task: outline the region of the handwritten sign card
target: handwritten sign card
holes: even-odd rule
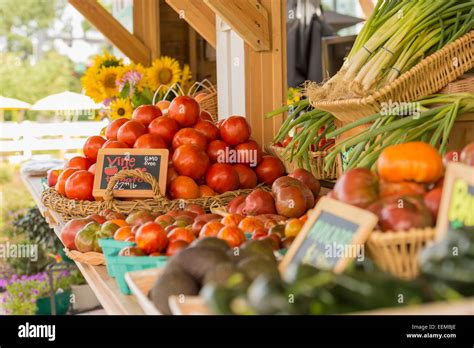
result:
[[[103,197],[108,184],[111,178],[116,174],[122,170],[127,170],[138,169],[151,174],[159,183],[160,192],[165,195],[169,151],[164,149],[112,149],[99,149],[97,160],[93,194],[97,199]],[[117,182],[114,187],[114,197],[142,198],[153,197],[153,193],[150,184],[138,178],[127,178]]]
[[[447,167],[443,187],[443,191],[437,220],[436,231],[436,238],[440,239],[451,230],[462,228],[472,229],[474,234],[474,167],[468,166],[462,163],[450,162]]]
[[[289,265],[303,263],[309,264],[315,267],[328,270],[332,270],[338,273],[343,271],[351,259],[364,258],[364,244],[377,222],[377,217],[370,212],[326,197],[322,197],[317,205],[310,214],[305,224],[280,264],[280,270],[283,274]]]

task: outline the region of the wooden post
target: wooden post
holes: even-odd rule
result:
[[[174,9],[179,14],[181,18],[185,20],[213,47],[216,48],[216,32],[215,28],[216,26],[215,15],[209,7],[204,2],[204,0],[166,0],[166,3]]]
[[[160,57],[160,0],[133,0],[133,34],[139,39],[150,49],[151,57],[151,61]]]
[[[115,46],[134,62],[141,63],[146,66],[151,62],[151,53],[150,48],[146,46],[143,42],[121,25],[103,6],[99,4],[97,0],[68,0],[70,4],[74,7]]]
[[[277,116],[271,119],[265,119],[264,114],[269,112],[285,104],[287,99],[287,80],[286,57],[286,0],[261,0],[261,4],[268,12],[268,17],[270,21],[271,47],[270,51],[256,51],[246,42],[245,47],[246,115],[253,129],[253,137],[261,144],[270,144],[277,133],[283,121],[283,116]]]

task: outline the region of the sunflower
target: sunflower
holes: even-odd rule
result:
[[[96,103],[100,103],[105,97],[103,93],[97,80],[97,69],[93,68],[89,68],[86,72],[82,78],[81,77],[81,82],[87,96],[91,97]]]
[[[192,73],[190,68],[189,65],[185,64],[183,68],[181,77],[180,84],[183,90],[186,91],[189,89],[192,83],[191,78],[192,80]]]
[[[110,115],[112,120],[119,118],[128,118],[130,119],[133,112],[133,109],[129,99],[116,98],[113,102],[110,103]]]
[[[93,60],[93,64],[92,67],[94,67],[98,69],[105,67],[105,68],[112,67],[123,66],[123,59],[121,58],[119,59],[106,51],[105,50],[103,55],[96,55]]]
[[[149,88],[154,91],[161,85],[170,86],[180,81],[181,73],[180,65],[178,61],[172,58],[164,56],[154,61],[151,67],[146,70],[146,83]]]
[[[99,84],[100,88],[104,95],[104,99],[107,98],[118,96],[119,91],[118,90],[117,79],[122,75],[123,69],[122,67],[102,67],[99,72],[97,76],[97,80]]]

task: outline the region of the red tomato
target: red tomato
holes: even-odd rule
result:
[[[64,170],[63,170],[60,175],[59,175],[55,186],[55,190],[59,193],[64,196],[66,195],[65,189],[65,185],[68,178],[74,173],[80,169],[72,168],[68,168]]]
[[[184,175],[196,180],[202,177],[206,172],[209,166],[209,159],[205,152],[196,146],[187,144],[179,146],[175,151],[173,155],[173,165],[176,170],[180,175]]]
[[[200,197],[200,192],[198,186],[194,180],[186,176],[179,176],[173,180],[170,185],[170,194],[172,198],[177,199],[194,199]]]
[[[189,245],[189,243],[183,240],[179,239],[173,242],[170,242],[166,250],[166,255],[168,256],[172,256],[180,250],[183,249],[187,248]]]
[[[104,149],[109,148],[128,148],[130,147],[126,144],[122,142],[114,140],[108,140],[103,144],[102,148]]]
[[[211,189],[211,188],[206,185],[200,185],[199,187],[200,193],[200,197],[211,197],[216,195],[216,192]]]
[[[88,169],[88,173],[89,172],[94,175],[95,175],[96,167],[96,163],[92,164]]]
[[[188,243],[192,243],[196,238],[194,234],[190,229],[182,227],[178,227],[178,228],[172,230],[168,236],[168,238],[170,242],[174,242],[180,240],[182,240]]]
[[[133,146],[135,142],[139,137],[147,132],[147,128],[140,122],[131,120],[122,125],[119,129],[117,133],[117,140],[126,144],[131,147]]]
[[[234,146],[245,142],[250,138],[251,133],[251,129],[245,118],[241,116],[232,116],[224,120],[220,127],[220,135],[222,139],[227,143]]]
[[[157,149],[167,149],[167,146],[165,142],[160,136],[147,133],[140,136],[136,141],[133,147],[136,148]]]
[[[226,164],[216,163],[211,166],[208,171],[206,175],[206,182],[209,187],[215,191],[219,193],[223,193],[229,191],[233,191],[238,189],[240,184],[239,177],[238,173],[233,169],[232,165]]]
[[[178,131],[179,127],[175,120],[168,117],[163,116],[155,119],[149,124],[148,129],[149,133],[160,136],[168,145],[170,145],[174,136]]]
[[[90,166],[92,164],[86,157],[80,156],[76,156],[74,157],[73,157],[66,163],[65,168],[73,168],[81,170],[87,170]]]
[[[51,187],[55,186],[57,182],[59,176],[63,170],[61,169],[51,169],[47,171],[47,178],[48,186]]]
[[[233,166],[239,177],[240,189],[251,189],[256,187],[257,185],[257,175],[252,169],[245,165],[241,164],[237,164]]]
[[[106,138],[110,140],[117,140],[117,133],[119,128],[124,124],[130,120],[126,118],[120,118],[113,121],[106,127],[105,134]]]
[[[135,238],[138,248],[142,249],[145,253],[149,254],[155,252],[162,252],[167,249],[168,241],[166,233],[162,227],[158,224],[154,222],[147,222],[139,227],[136,233]]]
[[[277,179],[285,174],[285,168],[283,164],[279,159],[272,156],[263,156],[261,163],[257,166],[256,171],[257,177],[259,181],[267,185],[271,185]]]
[[[87,139],[85,143],[84,142],[83,151],[85,156],[91,163],[95,163],[97,159],[97,155],[99,148],[100,150],[106,141],[106,140],[100,136],[92,136]]]
[[[207,144],[207,140],[205,135],[198,131],[192,128],[183,128],[177,132],[173,138],[172,143],[172,148],[176,150],[179,146],[187,144],[191,144],[196,146],[202,150],[206,152]]]
[[[207,120],[213,122],[213,120],[212,116],[209,112],[205,110],[201,110],[200,117],[201,120]]]
[[[148,127],[151,122],[158,117],[162,116],[162,112],[160,108],[154,105],[142,105],[137,108],[134,111],[132,115],[132,119],[136,121],[140,122],[146,127]]]
[[[169,166],[168,168],[167,177],[167,187],[169,187],[170,183],[177,177],[179,176],[177,172],[176,171],[173,166]]]
[[[175,120],[181,127],[188,127],[192,126],[198,122],[201,111],[200,106],[198,102],[191,97],[187,96],[177,96],[171,103],[168,109],[168,116]]]
[[[292,140],[294,138],[290,137],[286,137],[282,142],[281,144],[283,147],[287,147]]]
[[[195,126],[194,124],[194,128],[203,134],[209,142],[215,140],[219,138],[219,129],[210,121],[204,120],[200,120]]]
[[[238,164],[239,163],[248,165],[252,167],[256,167],[260,162],[262,158],[262,152],[261,148],[256,141],[252,140],[248,140],[250,141],[237,145],[235,148],[237,155]]]
[[[445,167],[447,166],[449,162],[458,162],[460,161],[460,157],[461,151],[457,150],[452,150],[454,151],[448,151],[443,157],[443,163]]]
[[[207,148],[207,154],[212,164],[217,162],[221,163],[225,163],[226,161],[226,153],[230,153],[228,152],[233,148],[222,140],[215,140],[210,142]],[[221,160],[220,162],[218,161]]]
[[[219,232],[217,236],[220,239],[222,239],[226,241],[231,248],[237,247],[244,243],[246,239],[245,236],[244,232],[237,227],[233,226],[224,226]]]
[[[195,204],[189,204],[185,207],[185,211],[192,212],[196,214],[196,216],[198,216],[205,215],[206,213],[204,209],[201,205]]]
[[[94,181],[94,175],[86,170],[79,170],[71,175],[66,181],[65,187],[66,197],[70,199],[81,200],[95,200],[92,194]]]

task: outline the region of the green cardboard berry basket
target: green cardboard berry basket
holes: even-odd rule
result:
[[[166,256],[121,256],[117,255],[115,256],[108,256],[107,260],[107,264],[111,265],[114,271],[116,280],[120,290],[123,294],[130,295],[131,292],[125,279],[125,274],[129,272],[148,269],[153,268],[162,268],[166,265],[168,257]]]
[[[111,277],[115,277],[115,273],[114,264],[109,262],[109,257],[113,256],[117,256],[121,249],[125,247],[131,246],[135,246],[136,244],[135,242],[119,241],[115,240],[112,238],[103,238],[99,240],[99,244],[103,251],[104,256],[105,256],[107,272]]]

